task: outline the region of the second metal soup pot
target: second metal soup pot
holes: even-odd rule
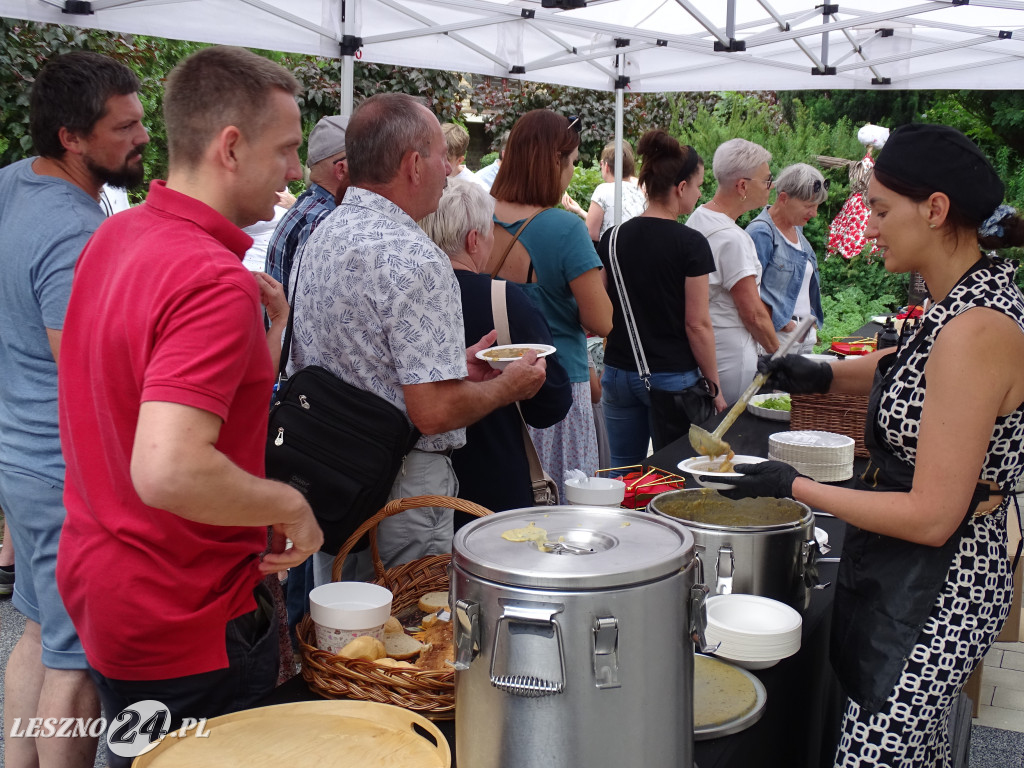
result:
[[[510,510],[475,520],[459,530],[453,542],[451,592],[456,645],[455,680],[458,763],[478,768],[579,768],[583,766],[643,766],[647,768],[693,768],[693,639],[703,640],[705,587],[695,584],[692,533],[675,521],[634,510],[562,506]],[[513,541],[502,535],[534,523],[529,530],[547,542]]]
[[[814,534],[814,515],[807,505],[791,499],[758,498],[731,500],[710,489],[699,488],[666,492],[653,498],[648,505],[649,512],[683,523],[693,534],[696,553],[702,572],[697,574],[697,581],[708,586],[712,594],[740,593],[768,597],[788,604],[801,611],[809,605],[810,589],[818,585],[817,562],[818,550]]]

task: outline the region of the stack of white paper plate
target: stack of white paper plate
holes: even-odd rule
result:
[[[706,603],[707,622],[706,635],[708,643],[720,643],[715,655],[749,669],[769,668],[780,660],[796,653],[800,649],[802,618],[796,610],[783,603],[766,597],[742,594],[728,594],[709,597]]]
[[[847,436],[829,432],[805,430],[781,432],[770,435],[768,459],[786,462],[803,474],[819,482],[836,482],[850,479],[853,474],[854,440]]]

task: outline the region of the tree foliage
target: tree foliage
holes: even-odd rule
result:
[[[791,122],[795,119],[796,103],[800,103],[805,107],[811,120],[820,124],[832,124],[841,118],[845,118],[858,128],[867,123],[873,123],[891,128],[911,122],[921,122],[922,116],[940,92],[932,91],[899,90],[883,91],[857,90],[823,90],[819,91],[792,91],[779,93],[779,101],[787,120]]]
[[[406,93],[422,97],[442,122],[458,119],[469,90],[461,74],[439,70],[415,69],[356,61],[353,80],[354,101],[357,105],[363,99],[378,93],[393,92]],[[340,113],[340,94],[341,64],[338,60],[312,56],[282,55],[281,63],[294,73],[302,85],[299,101],[305,128],[310,129],[322,116]]]
[[[0,47],[0,100],[5,106],[0,112],[0,134],[8,139],[5,145],[0,145],[0,166],[33,154],[33,149],[29,129],[29,94],[37,73],[50,58],[75,50],[90,50],[108,55],[130,67],[139,76],[141,83],[140,96],[145,112],[145,123],[150,135],[150,147],[144,156],[147,178],[163,178],[166,174],[166,136],[162,114],[163,83],[167,72],[182,58],[202,46],[196,43],[29,22],[0,18],[0,29],[4,39]]]
[[[950,91],[935,100],[924,116],[930,122],[940,122],[957,127],[985,148],[992,150],[999,146],[1007,147],[1020,157],[1024,157],[1024,91]]]
[[[580,159],[582,167],[590,167],[598,161],[602,148],[615,137],[615,94],[565,86],[554,86],[506,79],[482,78],[470,94],[470,104],[473,110],[485,116],[487,130],[494,146],[509,133],[516,120],[530,110],[545,108],[570,116],[578,116],[582,124]],[[623,135],[635,146],[638,139],[648,129],[661,128],[671,131],[694,116],[701,105],[713,105],[720,96],[709,93],[647,94],[625,92],[623,114]]]
[[[33,154],[28,109],[30,89],[39,70],[51,57],[75,50],[91,50],[111,56],[133,69],[141,80],[140,99],[143,103],[150,142],[144,156],[147,178],[165,178],[167,169],[166,133],[162,111],[163,86],[166,75],[177,62],[204,46],[197,43],[0,18],[0,102],[5,106],[0,112],[0,166]],[[458,117],[468,90],[460,74],[433,70],[419,70],[357,62],[354,79],[356,103],[363,98],[378,92],[402,92],[423,96],[442,121]],[[309,131],[321,117],[340,112],[340,64],[337,60],[267,51],[258,51],[293,71],[303,87],[299,100],[305,131]]]

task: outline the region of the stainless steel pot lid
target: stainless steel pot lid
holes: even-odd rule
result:
[[[694,544],[693,536],[679,523],[641,511],[604,507],[552,506],[510,510],[474,520],[457,532],[453,542],[452,559],[454,566],[476,576],[506,585],[564,590],[618,587],[660,579],[684,569],[692,561]]]
[[[695,653],[694,662],[694,702],[693,711],[695,740],[707,740],[739,732],[756,723],[762,717],[767,701],[767,695],[764,684],[749,672],[719,659]]]

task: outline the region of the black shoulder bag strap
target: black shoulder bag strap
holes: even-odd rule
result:
[[[614,226],[609,241],[609,264],[624,318],[626,330],[630,341],[638,373],[647,390],[651,389],[650,378],[651,374],[643,348],[622,274],[617,261],[617,239],[619,232],[619,226]]]
[[[299,271],[305,244],[299,250],[291,272],[286,281],[291,278],[293,282],[293,286],[289,303],[289,314],[283,339],[277,379],[275,386],[275,391],[280,385],[282,380],[286,378],[286,370],[290,357],[290,350],[292,341],[295,310],[299,281]]]

